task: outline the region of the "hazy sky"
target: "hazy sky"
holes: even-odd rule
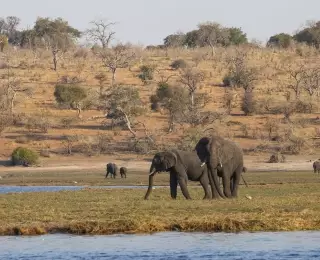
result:
[[[60,17],[68,20],[70,24],[80,30],[87,28],[90,21],[98,17],[105,17],[118,23],[115,28],[117,40],[145,44],[161,44],[164,37],[179,30],[185,32],[196,28],[198,23],[208,21],[218,22],[225,26],[241,27],[250,39],[255,38],[264,42],[272,35],[279,32],[285,32],[292,33],[299,28],[308,20],[320,20],[320,0],[218,0],[119,0],[21,0],[2,0],[6,2],[0,6],[0,17],[5,17],[11,15],[18,16],[22,21],[20,28],[32,27],[38,16],[55,18]]]

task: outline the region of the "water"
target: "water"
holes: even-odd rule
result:
[[[0,259],[12,260],[21,259],[98,259],[155,259],[204,259],[221,259],[225,260],[234,259],[278,259],[276,260],[289,259],[302,260],[320,259],[320,231],[314,232],[279,232],[245,233],[234,234],[228,233],[185,233],[167,232],[150,235],[127,235],[93,236],[49,235],[30,237],[0,237]]]
[[[95,188],[114,189],[146,189],[149,187],[147,186],[136,186],[132,185],[124,186],[117,185],[119,186],[113,185],[115,186],[0,186],[0,194],[11,193],[32,192],[53,192],[65,190],[80,190],[86,188]],[[167,186],[154,186],[154,188],[161,187],[169,187]]]

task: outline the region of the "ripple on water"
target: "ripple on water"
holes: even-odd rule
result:
[[[278,259],[282,260],[293,259],[320,259],[320,232],[314,231],[312,232],[286,232],[242,233],[236,234],[214,233],[192,233],[170,232],[158,233],[151,235],[122,235],[100,236],[48,235],[33,237],[0,237],[0,259],[7,259],[11,260],[24,259],[108,259],[122,259],[126,260],[143,259],[170,259],[174,260],[179,259],[223,259],[227,260],[232,259]]]

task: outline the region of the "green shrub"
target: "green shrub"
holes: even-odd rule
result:
[[[173,69],[176,70],[180,68],[185,68],[187,67],[187,63],[182,59],[178,59],[178,60],[173,61],[171,65],[169,66]]]
[[[63,105],[67,105],[68,107],[75,108],[76,105],[87,97],[86,91],[82,87],[75,85],[71,85],[59,84],[55,86],[54,96],[58,104]]]
[[[37,152],[28,148],[18,147],[12,153],[12,164],[15,165],[34,165],[38,163],[39,156]]]
[[[138,76],[144,84],[147,84],[149,80],[152,80],[153,79],[153,75],[155,68],[152,66],[148,65],[144,65],[140,67],[140,70],[141,72]]]

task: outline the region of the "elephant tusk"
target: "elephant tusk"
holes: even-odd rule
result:
[[[201,165],[202,168],[206,163],[204,161]]]
[[[152,171],[150,174],[149,172],[149,176],[153,176],[156,172],[156,170]]]

